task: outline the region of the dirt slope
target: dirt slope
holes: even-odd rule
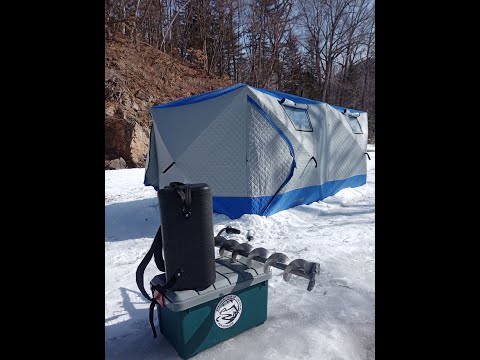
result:
[[[144,166],[148,147],[151,119],[149,111],[150,106],[171,101],[185,97],[228,86],[232,84],[231,79],[210,76],[196,64],[182,61],[172,57],[145,43],[138,43],[138,50],[127,38],[117,37],[105,43],[105,168],[138,167]]]

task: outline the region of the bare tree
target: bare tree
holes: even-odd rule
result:
[[[116,36],[126,36],[137,46],[139,41],[146,42],[173,56],[194,64],[212,75],[226,76],[238,82],[246,82],[255,86],[271,88],[300,94],[305,89],[304,95],[349,107],[359,107],[370,112],[370,118],[374,119],[375,101],[374,95],[375,41],[375,0],[124,0],[105,0],[105,37],[108,41]]]

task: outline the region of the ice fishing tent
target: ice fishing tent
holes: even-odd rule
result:
[[[367,113],[329,105],[325,103],[280,92],[251,87],[245,84],[237,84],[230,87],[193,96],[150,108],[153,121],[144,184],[159,189],[175,181],[187,183],[208,183],[213,191],[213,208],[215,212],[225,214],[232,218],[237,218],[244,214],[270,215],[284,209],[321,200],[347,187],[356,187],[366,183]]]

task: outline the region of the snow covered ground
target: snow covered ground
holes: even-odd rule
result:
[[[269,281],[268,320],[263,324],[199,354],[193,359],[242,359],[375,359],[375,146],[369,145],[367,184],[357,188],[344,189],[337,194],[322,201],[282,211],[267,218],[256,215],[246,215],[234,220],[220,214],[214,214],[214,233],[229,224],[242,230],[242,242],[247,229],[254,229],[257,235],[250,245],[284,253],[291,259],[300,258],[321,263],[321,273],[312,292],[307,291],[307,280],[293,276],[290,282],[283,281],[281,270],[273,269],[273,278]],[[138,291],[135,281],[135,269],[149,248],[160,222],[156,194],[153,188],[143,186],[144,168],[123,170],[105,171],[105,359],[180,359],[173,348],[161,334],[154,340],[148,321],[148,304]],[[152,260],[145,273],[145,284],[158,272]]]

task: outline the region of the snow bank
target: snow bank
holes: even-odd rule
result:
[[[300,258],[321,263],[321,272],[314,291],[306,292],[307,280],[295,277],[288,283],[283,280],[281,271],[273,268],[273,276],[269,283],[268,318],[264,324],[197,355],[195,359],[328,359],[374,359],[375,353],[375,145],[369,145],[367,184],[358,188],[346,189],[322,201],[285,210],[267,218],[256,215],[246,215],[234,220],[220,214],[214,214],[214,233],[227,224],[242,229],[242,234],[229,237],[239,237],[243,242],[247,229],[255,229],[256,235],[251,245],[285,253],[292,259]],[[180,359],[163,336],[153,339],[148,320],[148,305],[135,286],[135,269],[149,248],[159,224],[159,213],[155,190],[143,185],[144,169],[105,170],[105,211],[106,215],[105,248],[105,359]],[[146,282],[158,272],[152,260],[145,273]]]

